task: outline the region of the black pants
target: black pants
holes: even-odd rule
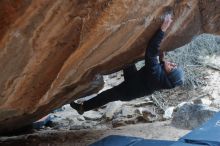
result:
[[[134,77],[137,72],[135,65],[132,65],[123,70],[124,74],[124,79],[125,81],[118,85],[99,94],[93,98],[89,100],[84,102],[83,107],[84,105],[84,110],[87,111],[97,108],[110,102],[119,100],[124,101],[129,101],[136,98],[143,96],[140,91],[136,91],[140,89],[141,88],[136,88],[138,83],[130,82],[130,80]]]

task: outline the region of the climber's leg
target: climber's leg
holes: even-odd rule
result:
[[[128,68],[123,69],[124,76],[124,80],[127,81],[134,76],[137,71],[137,69],[135,65],[136,64],[133,64],[127,67]]]

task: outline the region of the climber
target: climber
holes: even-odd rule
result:
[[[145,53],[145,65],[138,72],[134,64],[123,70],[124,76],[125,81],[118,85],[108,90],[104,91],[96,96],[82,103],[75,103],[74,101],[70,103],[70,106],[78,111],[79,114],[83,114],[86,111],[93,110],[91,109],[97,108],[110,102],[119,100],[124,101],[129,101],[133,99],[141,97],[152,94],[154,91],[162,89],[170,89],[183,84],[184,80],[184,75],[183,70],[174,63],[169,62],[164,60],[164,53],[161,51],[159,51],[159,47],[162,40],[165,32],[169,27],[172,22],[171,14],[165,15],[165,17],[160,29],[157,31],[150,41]],[[158,59],[158,55],[159,57],[159,62]]]

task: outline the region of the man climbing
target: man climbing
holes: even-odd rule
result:
[[[170,89],[183,84],[184,78],[184,74],[182,69],[175,64],[164,60],[163,52],[159,52],[159,47],[162,40],[165,32],[169,27],[172,22],[171,14],[166,15],[163,23],[161,27],[155,34],[150,41],[145,53],[145,65],[138,72],[134,64],[123,70],[124,74],[124,79],[125,81],[118,85],[114,87],[99,94],[93,98],[86,101],[80,104],[73,102],[70,103],[70,106],[78,111],[79,114],[83,114],[86,111],[93,110],[91,109],[97,108],[110,102],[119,100],[124,101],[129,101],[133,99],[141,97],[152,94],[154,91],[162,89]],[[157,56],[159,56],[160,64],[157,57]]]

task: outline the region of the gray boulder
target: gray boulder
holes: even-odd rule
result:
[[[212,103],[211,105],[214,107],[218,108],[219,110],[220,108],[220,99],[215,99]]]
[[[112,102],[107,105],[105,115],[106,120],[112,120],[113,116],[114,118],[115,113],[119,111],[121,108],[121,106],[124,104],[120,101],[114,101],[116,102]]]
[[[163,115],[163,118],[166,119],[171,119],[173,114],[173,109],[174,111],[175,107],[168,107],[165,111]]]
[[[189,103],[183,103],[179,105],[178,106],[173,114],[172,124],[176,127],[178,128],[189,129],[193,129],[198,127],[202,124],[210,119],[214,114],[218,112],[218,109],[206,106],[206,105],[197,104]]]
[[[144,109],[142,110],[143,118],[144,120],[145,118],[146,122],[153,122],[157,120],[158,118],[157,114],[155,113],[156,112],[150,109]]]
[[[121,113],[123,117],[131,118],[132,117],[135,115],[135,109],[133,107],[127,106],[123,106],[121,110]]]
[[[123,117],[119,117],[117,118],[112,120],[112,125],[114,128],[122,126],[125,126],[131,124],[135,124],[139,121],[138,120],[136,117],[128,118]]]
[[[92,111],[85,112],[83,115],[83,117],[87,120],[92,120],[97,121],[101,119],[103,115],[99,112],[91,110]]]

